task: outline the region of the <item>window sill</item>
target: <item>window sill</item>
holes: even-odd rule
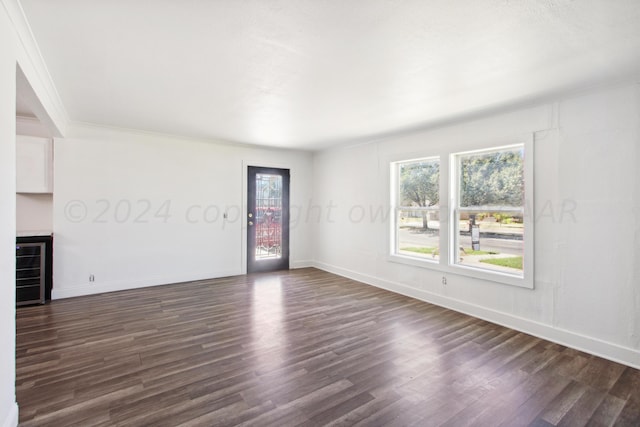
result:
[[[533,280],[527,280],[527,277],[511,274],[504,272],[486,270],[469,266],[456,264],[456,265],[449,266],[448,270],[453,274],[499,283],[529,289],[533,289]]]
[[[413,266],[441,272],[448,274],[463,276],[496,283],[514,286],[527,289],[534,289],[533,279],[512,274],[486,270],[457,264],[455,265],[442,265],[438,258],[432,260],[428,259],[395,254],[391,254],[386,258],[389,262]]]
[[[409,265],[431,269],[437,270],[441,270],[442,268],[439,257],[435,258],[419,257],[415,257],[407,255],[397,254],[392,254],[387,257],[388,261],[401,264]]]

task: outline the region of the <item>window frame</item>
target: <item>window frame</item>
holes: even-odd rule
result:
[[[449,148],[444,146],[439,149],[403,157],[395,155],[393,159],[389,159],[390,171],[390,199],[392,215],[390,219],[389,248],[388,261],[442,272],[444,274],[452,274],[530,289],[534,289],[534,239],[535,233],[534,222],[534,133],[513,137],[479,141],[474,143]],[[459,186],[459,181],[456,164],[456,157],[466,154],[489,152],[516,146],[524,146],[524,203],[522,215],[524,228],[523,235],[523,276],[493,270],[477,268],[455,262],[457,240],[455,224],[457,204],[456,196]],[[440,243],[438,259],[434,259],[397,253],[397,237],[398,212],[402,209],[398,204],[399,180],[399,164],[428,159],[440,159],[440,228],[439,233]]]
[[[426,156],[390,162],[391,170],[391,208],[393,214],[391,224],[390,256],[405,260],[410,262],[415,261],[419,265],[424,262],[434,265],[439,263],[442,257],[438,255],[438,259],[429,259],[428,257],[416,255],[414,256],[404,253],[400,253],[398,231],[399,219],[401,211],[424,212],[437,212],[441,213],[441,207],[442,198],[440,197],[437,205],[432,207],[415,207],[402,205],[400,199],[400,173],[401,165],[406,164],[421,162],[437,161],[439,169],[439,192],[441,197],[442,179],[442,160],[440,156]],[[441,227],[439,231],[439,238],[441,235]]]
[[[450,198],[449,221],[449,228],[448,232],[450,245],[448,254],[449,266],[453,269],[458,270],[461,274],[526,288],[533,288],[533,258],[534,254],[533,245],[533,231],[534,223],[530,214],[532,206],[534,181],[533,180],[533,160],[534,156],[532,138],[528,138],[527,140],[513,144],[502,145],[498,144],[477,149],[450,153],[450,172],[449,181],[450,185],[449,194]],[[458,262],[456,249],[459,245],[459,215],[465,212],[481,212],[509,212],[521,214],[523,219],[523,270],[522,275],[465,265]],[[464,207],[460,207],[460,159],[465,156],[476,154],[488,154],[522,147],[524,151],[523,163],[524,187],[524,199],[522,208],[505,208],[494,206],[488,206],[481,209]]]

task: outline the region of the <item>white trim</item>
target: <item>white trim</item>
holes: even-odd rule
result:
[[[248,195],[248,167],[259,167],[281,169],[289,170],[289,203],[291,204],[292,187],[294,184],[294,169],[290,164],[284,163],[250,159],[248,160],[242,160],[242,203],[243,221],[241,225],[241,274],[247,274],[247,247],[248,207],[247,203]],[[289,231],[289,269],[303,267],[292,267],[291,240],[291,218],[290,216]]]
[[[527,214],[526,208],[533,209],[534,201],[534,133],[529,133],[526,138],[521,138],[521,142],[502,145],[495,145],[484,148],[476,148],[472,150],[450,153],[450,198],[449,227],[448,232],[450,237],[449,242],[453,244],[448,253],[448,266],[459,274],[530,289],[534,289],[534,221],[531,215]],[[460,157],[476,154],[493,153],[513,149],[518,147],[524,148],[524,161],[525,205],[522,209],[524,226],[523,247],[524,262],[522,275],[516,275],[500,272],[495,270],[472,267],[467,266],[458,262],[456,247],[459,247],[459,212],[466,210],[459,207],[460,173]],[[520,209],[512,209],[516,211]]]
[[[214,138],[197,137],[172,133],[110,125],[72,120],[69,123],[69,137],[74,138],[78,137],[78,132],[82,137],[88,132],[92,134],[98,134],[103,136],[105,132],[128,135],[132,134],[143,137],[170,141],[176,139],[189,142],[210,144],[213,143],[217,145],[237,148],[252,149],[262,149],[274,152],[301,152],[306,150],[299,150],[294,148],[278,147],[269,147],[233,141]]]
[[[451,265],[447,271],[453,274],[489,281],[497,283],[510,285],[527,289],[533,289],[533,281],[530,285],[523,276],[499,271],[480,268],[459,263]]]
[[[387,256],[387,261],[398,264],[408,265],[412,266],[440,272],[446,275],[452,275],[463,276],[501,284],[506,284],[527,289],[533,289],[523,283],[523,277],[504,272],[488,270],[474,267],[462,264],[452,265],[448,265],[440,262],[442,255],[437,259],[432,260],[427,257],[423,258],[396,254]]]
[[[18,0],[1,0],[5,10],[11,22],[20,48],[18,52],[18,64],[36,94],[38,103],[42,108],[36,108],[35,114],[43,122],[58,136],[63,136],[66,132],[69,122],[69,117],[42,55],[26,17],[23,8]]]
[[[388,236],[389,242],[389,258],[397,257],[401,260],[413,261],[415,265],[421,265],[414,262],[426,262],[436,266],[440,261],[434,261],[418,257],[407,256],[400,253],[399,242],[399,216],[402,211],[419,212],[441,212],[442,207],[440,198],[437,205],[422,207],[415,207],[402,205],[400,198],[400,167],[404,164],[426,162],[438,163],[439,174],[438,191],[441,197],[441,189],[442,179],[441,168],[443,163],[441,154],[432,156],[425,156],[402,160],[394,160],[389,162],[389,187],[390,207],[392,214],[390,221],[390,231]]]
[[[520,142],[519,143],[515,143],[504,145],[495,146],[491,146],[487,148],[477,148],[470,150],[453,153],[457,156],[467,156],[475,154],[487,154],[498,153],[503,151],[507,151],[511,149],[515,149],[520,147],[524,144]]]
[[[449,164],[451,168],[449,193],[450,207],[449,220],[450,224],[449,231],[450,242],[454,245],[448,250],[449,267],[462,275],[530,289],[534,289],[534,265],[533,261],[534,253],[534,222],[532,216],[527,214],[527,207],[533,209],[534,201],[534,177],[533,173],[534,163],[534,134],[532,133],[521,142],[483,148],[460,152],[451,153]],[[504,211],[522,211],[524,228],[523,241],[523,247],[524,263],[521,275],[510,274],[490,269],[469,266],[458,262],[457,252],[455,248],[459,247],[460,231],[460,223],[459,218],[460,212],[482,210],[481,205],[465,209],[460,207],[460,159],[466,156],[478,154],[490,154],[515,149],[521,147],[524,151],[524,170],[525,194],[524,207],[520,209],[497,209]],[[486,206],[487,210],[492,211],[491,206]]]
[[[138,289],[148,287],[159,286],[203,280],[210,280],[225,277],[237,276],[241,273],[237,270],[228,270],[226,271],[220,271],[206,277],[198,276],[189,277],[185,276],[166,277],[166,276],[133,281],[115,281],[97,284],[94,282],[90,282],[67,286],[62,286],[56,285],[52,290],[52,299],[54,300],[81,296],[92,295],[117,291]]]
[[[313,267],[313,262],[312,260],[308,260],[292,261],[290,259],[290,269],[299,269]]]
[[[427,256],[422,257],[400,254],[393,254],[393,253],[387,256],[387,261],[395,263],[427,268],[440,271],[448,271],[448,269],[440,264],[440,258],[436,259],[432,257],[431,259]]]
[[[640,350],[639,350],[586,336],[579,333],[556,327],[462,301],[452,298],[426,291],[417,289],[404,284],[383,279],[336,266],[320,262],[314,262],[314,267],[335,274],[386,290],[446,308],[481,319],[543,339],[638,369],[640,369]]]
[[[523,284],[532,290],[535,286],[535,161],[535,133],[531,133],[528,138],[524,141],[524,177],[525,187],[524,214],[523,218],[524,230],[523,236],[524,242],[524,252],[523,267],[524,277]],[[527,209],[531,210],[527,216]]]
[[[14,402],[11,406],[9,412],[6,417],[3,423],[2,424],[3,427],[16,427],[18,426],[19,416],[19,408],[17,402]]]
[[[464,144],[464,149],[459,151],[449,148],[436,150],[440,154],[419,156],[414,152],[406,156],[409,160],[398,160],[398,154],[388,160],[388,184],[389,198],[394,217],[390,221],[387,239],[387,261],[439,271],[449,274],[460,275],[528,289],[534,289],[534,239],[535,235],[533,215],[528,214],[527,210],[534,212],[534,133],[526,133],[513,136],[479,141]],[[477,153],[491,153],[515,147],[523,147],[525,152],[524,165],[525,193],[525,205],[523,209],[524,231],[524,263],[522,276],[494,270],[478,268],[456,263],[457,255],[457,240],[459,236],[456,229],[457,219],[457,205],[456,196],[459,186],[458,168],[459,156]],[[439,256],[437,260],[403,255],[398,252],[397,214],[402,207],[397,206],[397,197],[399,181],[398,167],[401,163],[439,159],[440,171],[440,211]],[[420,210],[431,210],[426,207]],[[449,202],[443,204],[444,199]]]

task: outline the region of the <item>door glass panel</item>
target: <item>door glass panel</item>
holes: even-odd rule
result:
[[[278,175],[264,174],[257,173],[256,176],[256,188],[255,231],[256,235],[255,254],[256,260],[265,259],[282,258],[282,176]]]

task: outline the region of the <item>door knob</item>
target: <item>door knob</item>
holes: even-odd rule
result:
[[[252,220],[251,222],[250,220],[248,223],[249,226],[252,226],[253,224]]]
[[[253,214],[252,213],[248,213],[248,217],[251,218],[253,217]]]

